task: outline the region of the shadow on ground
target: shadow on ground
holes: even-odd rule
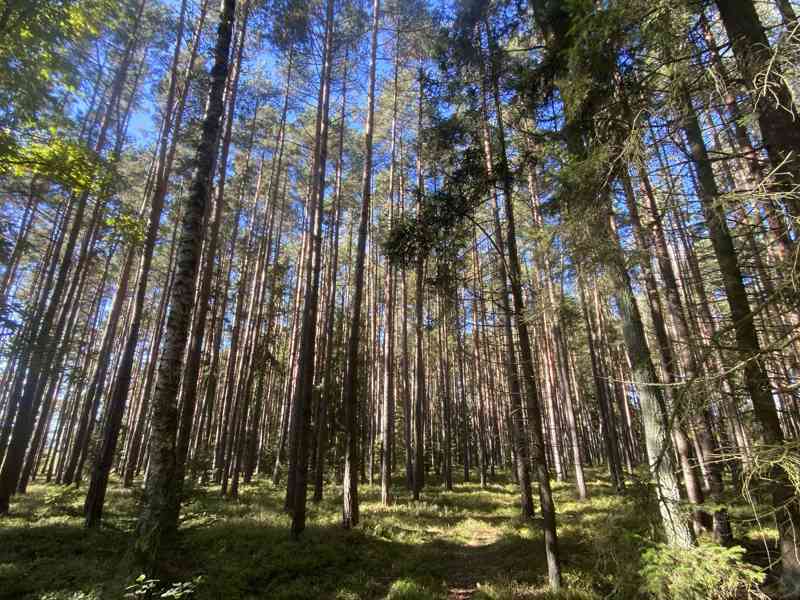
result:
[[[356,530],[346,531],[339,526],[340,500],[332,487],[322,504],[309,504],[309,526],[299,541],[289,539],[289,518],[281,510],[283,492],[262,481],[244,488],[238,501],[222,499],[212,488],[197,488],[183,511],[181,533],[168,552],[164,567],[164,581],[188,581],[202,575],[195,598],[339,599],[344,600],[387,598],[391,600],[472,599],[587,599],[636,597],[641,536],[648,534],[650,525],[633,498],[611,495],[602,479],[590,484],[590,500],[578,504],[569,485],[555,484],[559,518],[559,541],[567,592],[554,596],[546,592],[546,565],[538,518],[526,521],[519,519],[518,496],[513,483],[500,480],[484,491],[476,484],[458,484],[451,493],[434,488],[425,493],[421,502],[413,502],[404,490],[397,488],[393,506],[380,506],[378,488],[362,486],[362,522]],[[0,522],[0,598],[67,599],[120,598],[138,574],[126,559],[137,511],[138,493],[115,486],[111,489],[106,522],[100,530],[88,531],[82,528],[81,510],[82,492],[49,486],[32,486],[31,493],[15,502],[13,516]]]

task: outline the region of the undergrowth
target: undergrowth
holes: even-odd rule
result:
[[[546,566],[538,516],[531,520],[520,519],[517,486],[501,477],[482,491],[477,483],[458,483],[450,493],[432,483],[418,503],[398,484],[391,507],[382,507],[378,487],[362,486],[361,524],[351,532],[340,528],[340,490],[330,485],[322,502],[308,505],[308,527],[298,542],[289,537],[289,517],[282,511],[283,490],[261,480],[242,487],[238,501],[220,497],[216,489],[196,487],[182,509],[181,533],[168,553],[159,580],[143,578],[127,559],[141,496],[138,491],[126,490],[114,482],[109,491],[104,524],[99,530],[84,530],[82,515],[83,490],[32,484],[29,494],[15,498],[11,515],[0,522],[0,598],[42,600],[93,600],[135,598],[233,599],[240,598],[354,600],[358,599],[423,600],[470,597],[479,600],[574,600],[679,598],[684,591],[658,576],[676,572],[675,559],[658,546],[651,492],[645,485],[630,485],[623,495],[614,494],[606,480],[597,476],[589,481],[590,500],[577,502],[571,483],[555,482],[559,541],[565,587],[558,595],[546,591]],[[742,551],[733,551],[722,565],[745,565]],[[740,593],[744,588],[731,584],[735,567],[722,578]],[[751,582],[755,591],[757,571],[753,568]]]

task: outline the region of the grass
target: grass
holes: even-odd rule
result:
[[[459,483],[451,493],[435,485],[424,491],[422,501],[414,502],[403,488],[396,486],[394,505],[382,507],[378,487],[360,486],[362,523],[353,532],[340,529],[340,494],[333,485],[326,489],[326,499],[318,505],[309,503],[309,526],[299,541],[289,539],[289,517],[281,511],[283,491],[262,480],[243,487],[237,502],[221,498],[215,488],[196,488],[182,511],[181,533],[168,554],[165,581],[186,582],[201,576],[194,597],[201,599],[253,598],[286,599],[360,599],[421,600],[446,599],[504,600],[509,599],[565,600],[640,599],[640,555],[652,537],[652,511],[647,494],[635,489],[622,496],[614,495],[604,478],[594,477],[589,484],[590,500],[577,503],[570,483],[554,483],[558,514],[559,540],[566,591],[557,595],[547,592],[545,560],[539,521],[520,520],[516,485],[501,478],[482,491],[477,483]],[[127,557],[139,501],[138,491],[126,490],[115,483],[110,489],[103,528],[89,532],[82,527],[83,490],[32,484],[27,495],[15,498],[12,516],[0,521],[0,599],[80,600],[121,598],[139,573],[131,568]]]

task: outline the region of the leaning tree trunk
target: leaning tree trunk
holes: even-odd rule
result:
[[[43,375],[47,373],[53,362],[59,342],[53,335],[53,326],[62,303],[69,273],[74,259],[73,255],[77,244],[89,198],[89,190],[80,193],[75,202],[74,216],[66,238],[66,244],[54,283],[51,276],[55,274],[54,270],[50,271],[44,290],[48,291],[53,283],[47,307],[32,330],[29,344],[20,352],[18,361],[19,383],[11,392],[11,404],[17,407],[16,417],[0,475],[0,515],[8,513],[11,494],[15,493],[36,417],[37,395],[41,392]],[[133,37],[127,45],[115,74],[107,109],[104,115],[94,149],[98,153],[104,149],[114,113],[112,108],[122,94],[135,46],[139,38]],[[58,262],[58,254],[53,254],[53,269]],[[139,18],[144,7],[144,0],[139,5]]]
[[[670,438],[667,424],[665,403],[660,388],[655,385],[658,381],[647,342],[643,324],[621,247],[617,244],[612,244],[609,268],[616,287],[616,299],[622,322],[623,337],[631,367],[631,377],[639,395],[646,447],[650,470],[655,482],[661,520],[669,544],[678,547],[691,547],[694,543],[694,536],[685,519],[679,506],[681,501],[679,483],[675,475],[674,461],[670,448]],[[613,240],[611,220],[613,215],[608,205],[606,231]]]
[[[503,324],[503,329],[506,352],[504,363],[511,410],[511,439],[516,466],[515,476],[520,489],[520,505],[523,518],[533,518],[534,512],[530,474],[528,437],[523,414],[522,395],[516,349],[513,342],[512,313],[509,297],[505,236],[501,226],[500,213],[500,203],[495,188],[492,191],[494,227],[499,263],[498,267],[500,302]],[[482,127],[484,162],[487,175],[494,179],[494,158],[488,123],[488,110],[485,90],[482,90]],[[479,261],[476,256],[476,264],[479,269]]]
[[[800,129],[797,125],[800,116],[793,102],[793,96],[781,71],[773,56],[766,33],[760,22],[753,0],[716,0],[716,4],[730,41],[737,64],[748,89],[756,88],[754,95],[755,111],[770,165],[775,170],[777,181],[784,192],[788,192],[784,199],[793,218],[800,218],[800,200],[795,189],[800,182]],[[800,577],[800,561],[796,560],[798,577]]]
[[[685,404],[685,388],[679,389],[678,366],[667,330],[666,323],[658,290],[658,285],[651,264],[650,249],[652,245],[649,233],[644,230],[639,215],[637,202],[628,173],[623,171],[620,175],[630,219],[637,245],[645,257],[641,266],[649,308],[662,368],[662,372],[668,386],[664,391],[665,399],[668,403],[667,408],[671,412],[669,421],[682,473],[688,501],[693,505],[692,518],[695,531],[698,535],[707,530],[707,514],[698,507],[705,501],[697,471],[698,467],[693,465],[691,459],[691,445],[682,420]],[[620,244],[616,230],[614,234],[616,246]]]
[[[205,336],[207,315],[220,228],[225,210],[224,201],[227,162],[232,132],[232,124],[235,108],[249,13],[250,1],[246,0],[235,45],[235,57],[225,100],[227,104],[221,154],[219,161],[220,174],[213,204],[213,216],[210,233],[201,256],[205,259],[200,272],[200,281],[193,318],[191,340],[186,359],[181,397],[181,410],[176,450],[177,462],[176,476],[179,496],[182,492],[192,423],[197,400],[197,389],[199,381],[201,353]],[[224,313],[218,317],[224,319]]]

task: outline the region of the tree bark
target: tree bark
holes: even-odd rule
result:
[[[342,526],[347,529],[359,523],[358,476],[358,461],[356,412],[358,405],[358,377],[359,361],[358,352],[360,340],[362,296],[363,296],[367,233],[370,217],[372,176],[373,132],[374,124],[378,29],[380,17],[380,0],[373,0],[372,9],[371,48],[364,147],[365,151],[364,166],[362,178],[361,200],[351,312],[351,321],[343,385],[343,399],[345,411],[345,455],[343,489],[343,505]]]
[[[216,146],[223,110],[223,95],[228,75],[228,66],[236,0],[223,0],[214,53],[214,64],[211,70],[211,82],[202,123],[201,136],[194,158],[194,170],[182,217],[182,228],[179,241],[175,276],[167,318],[165,342],[159,366],[154,396],[150,444],[150,461],[146,485],[146,499],[138,521],[135,551],[139,560],[154,568],[162,551],[162,542],[178,529],[179,501],[176,479],[177,472],[176,441],[178,422],[177,397],[196,289],[196,280],[201,250],[204,216],[209,195]]]

